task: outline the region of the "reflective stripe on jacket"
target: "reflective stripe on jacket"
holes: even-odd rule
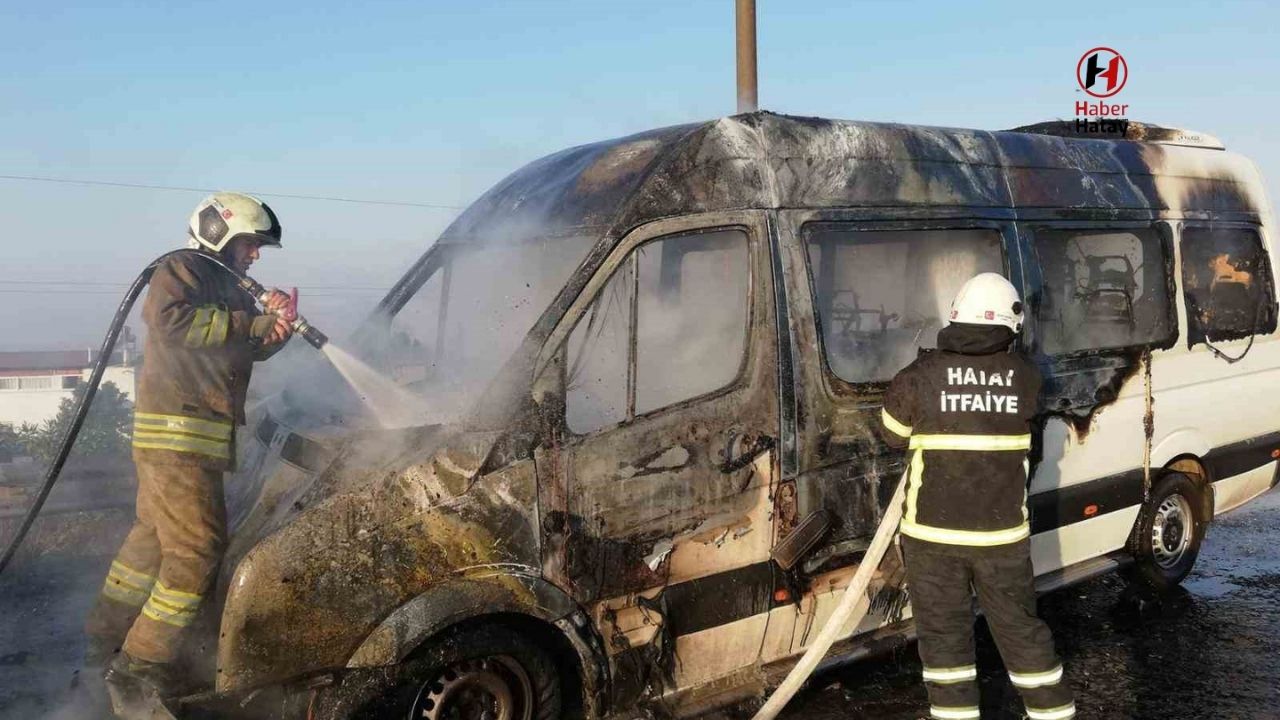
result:
[[[1004,351],[976,354],[939,350],[925,352],[892,380],[880,417],[889,444],[909,447],[908,487],[901,532],[916,539],[948,545],[993,546],[1017,542],[1031,535],[1026,507],[1027,469],[1026,458],[1031,445],[1031,420],[1036,411],[1041,378],[1035,366],[1019,354]]]
[[[234,426],[231,422],[219,422],[181,416],[136,412],[133,431],[133,448],[138,449],[158,449],[200,455],[230,461]]]

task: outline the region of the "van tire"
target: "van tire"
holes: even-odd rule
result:
[[[1148,501],[1144,503],[1135,528],[1132,545],[1135,562],[1126,573],[1130,580],[1160,592],[1171,589],[1179,584],[1190,572],[1194,565],[1209,521],[1203,515],[1202,493],[1194,480],[1181,472],[1168,472],[1155,484]]]
[[[499,625],[483,625],[457,629],[431,641],[403,663],[400,676],[405,679],[396,692],[397,697],[393,700],[394,712],[383,717],[422,720],[444,715],[450,702],[479,702],[497,707],[496,717],[509,717],[513,720],[557,720],[561,715],[563,701],[561,680],[555,662],[547,652],[515,631]]]
[[[460,679],[465,673],[480,682],[472,684],[482,690],[493,687],[495,676],[510,679],[509,685],[518,689],[511,694],[520,707],[509,715],[514,720],[558,720],[564,709],[564,688],[559,668],[546,649],[511,627],[496,623],[467,623],[446,631],[425,643],[398,664],[348,672],[335,683],[322,685],[312,692],[305,717],[314,720],[419,720],[442,713],[423,713],[424,699],[445,700],[447,707],[449,693],[456,697]],[[476,678],[480,674],[489,674],[487,678]]]

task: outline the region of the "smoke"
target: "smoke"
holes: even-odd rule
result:
[[[738,230],[672,237],[642,246],[620,265],[571,333],[568,346],[567,418],[570,429],[582,434],[626,419],[629,402],[630,331],[634,306],[635,345],[634,360],[634,411],[638,415],[717,390],[731,383],[741,370],[748,330],[749,251],[745,235]]]
[[[485,391],[576,268],[597,238],[580,236],[490,242],[476,247],[453,245],[440,248],[444,263],[386,325],[384,334],[363,333],[355,352],[367,361],[436,407],[439,414],[457,417]]]
[[[239,434],[241,467],[226,484],[229,512],[235,532],[222,578],[227,581],[230,566],[261,537],[319,499],[393,477],[395,472],[426,459],[447,434],[460,429],[481,398],[529,393],[529,375],[510,372],[507,386],[498,387],[494,380],[598,238],[585,236],[541,237],[528,228],[485,241],[435,247],[411,269],[406,285],[416,289],[396,314],[375,313],[349,338],[334,340],[323,354],[296,340],[255,371],[248,414],[249,426]],[[295,467],[283,454],[294,433],[343,454],[340,472],[320,474]]]
[[[336,424],[374,428],[454,422],[462,418],[489,386],[598,237],[581,236],[539,237],[537,227],[506,227],[502,236],[472,243],[453,243],[431,249],[441,260],[427,265],[428,277],[395,315],[373,314],[349,339],[336,341],[326,357],[296,342],[256,371],[253,393],[257,400],[281,393],[302,424]]]
[[[724,387],[738,375],[744,355],[749,303],[749,256],[746,236],[737,230],[661,241],[642,247],[637,254],[638,281],[636,363],[636,414],[644,413]]]

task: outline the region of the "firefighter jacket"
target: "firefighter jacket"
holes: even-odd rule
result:
[[[195,465],[212,469],[227,469],[232,465],[235,425],[244,423],[244,407],[253,361],[267,358],[284,344],[263,350],[261,340],[274,326],[274,316],[260,314],[251,297],[237,286],[237,279],[224,269],[192,252],[171,256],[154,270],[143,307],[143,318],[148,328],[137,392],[133,438],[134,459],[145,462]]]
[[[1031,443],[1031,421],[1036,412],[1041,379],[1038,369],[1021,354],[1009,351],[1014,334],[1005,327],[953,323],[938,333],[938,350],[926,351],[892,380],[881,415],[886,441],[897,447],[908,446],[909,471],[906,504],[900,530],[902,534],[927,542],[967,546],[999,546],[1024,540],[1031,535],[1026,506],[1027,456]]]

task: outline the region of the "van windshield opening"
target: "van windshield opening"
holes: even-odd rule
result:
[[[452,416],[466,409],[496,376],[598,238],[594,236],[576,235],[550,238],[538,238],[516,243],[452,243],[432,250],[440,253],[440,261],[421,271],[428,274],[411,297],[389,320],[361,332],[360,357],[397,383],[426,399],[438,414]]]

